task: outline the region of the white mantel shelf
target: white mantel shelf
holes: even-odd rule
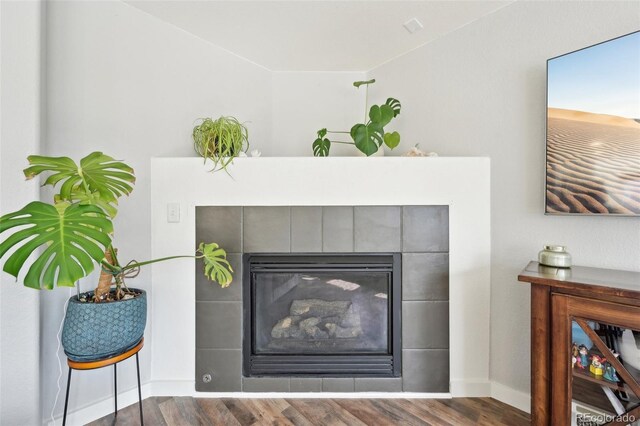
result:
[[[283,157],[237,158],[228,170],[230,175],[223,172],[210,173],[211,164],[204,164],[201,158],[154,158],[151,163],[152,251],[153,258],[192,252],[195,246],[195,206],[286,206],[375,205],[449,205],[450,251],[450,360],[451,396],[489,396],[490,280],[490,162],[488,158],[448,157],[429,158],[403,157]],[[150,339],[152,363],[151,380],[173,395],[195,393],[195,271],[191,259],[153,264],[148,335]],[[167,207],[168,203],[180,203],[181,222],[167,223]]]

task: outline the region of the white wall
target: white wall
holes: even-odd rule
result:
[[[25,2],[0,2],[0,211],[0,215],[18,209],[25,204],[38,198],[38,182],[25,182],[22,170],[26,165],[26,156],[39,150],[40,140],[41,100],[41,20],[44,6],[38,1]],[[2,273],[0,277],[0,359],[0,425],[28,425],[40,423],[39,373],[40,369],[38,348],[39,330],[39,293],[16,282],[10,275]]]
[[[274,73],[118,1],[86,2],[48,2],[46,26],[37,27],[33,8],[26,17],[7,17],[11,2],[2,2],[2,66],[6,61],[6,34],[29,33],[31,38],[12,40],[8,55],[21,53],[20,66],[2,74],[2,106],[9,105],[20,118],[2,116],[1,186],[14,188],[26,154],[35,151],[38,125],[24,125],[36,120],[35,75],[39,47],[32,35],[46,27],[46,130],[46,154],[82,156],[99,149],[133,164],[139,180],[131,198],[122,200],[116,236],[123,258],[146,259],[150,252],[150,157],[155,156],[192,156],[190,133],[195,117],[233,115],[248,123],[252,145],[266,155],[309,156],[317,128],[349,127],[362,118],[363,94],[350,86],[353,81],[364,78],[364,73]],[[492,376],[498,383],[528,393],[528,287],[515,281],[515,274],[547,242],[567,243],[577,263],[640,270],[640,226],[637,219],[542,217],[544,152],[544,65],[547,58],[639,28],[640,8],[637,2],[518,2],[366,74],[379,80],[371,91],[371,102],[380,102],[392,95],[403,101],[403,112],[393,125],[404,136],[396,155],[417,144],[445,155],[488,155],[492,157],[493,263]],[[68,292],[60,290],[44,295],[41,309],[42,413],[48,417],[57,387],[56,335]],[[103,371],[75,375],[71,409],[111,395],[109,372]],[[4,304],[16,306],[6,292],[23,291],[0,286],[1,319],[10,315]],[[135,386],[131,366],[121,369],[120,389]],[[150,355],[147,347],[142,352],[143,380],[149,377]],[[12,122],[10,133],[19,134],[22,145],[9,142],[4,123]],[[151,273],[147,270],[135,283],[150,289]],[[4,190],[0,199],[2,211],[9,210]],[[29,340],[33,330],[21,331],[20,337]],[[27,110],[15,110],[15,105],[26,105]],[[89,289],[94,283],[84,282],[82,289]],[[2,366],[9,365],[3,350]],[[38,352],[35,345],[25,352]],[[11,88],[4,83],[11,78]]]
[[[129,198],[121,200],[119,215],[116,220],[116,242],[123,260],[151,258],[150,204],[150,157],[168,155],[193,156],[191,132],[196,117],[232,115],[247,123],[257,148],[271,155],[271,72],[118,1],[86,2],[55,2],[48,3],[46,80],[47,92],[47,154],[81,157],[95,150],[101,150],[132,165],[137,175],[136,189]],[[43,415],[48,418],[57,388],[56,334],[63,314],[63,306],[69,292],[59,289],[43,296],[42,371]],[[112,395],[111,369],[74,374],[69,411]],[[119,368],[119,390],[135,387],[135,362],[129,361]],[[143,382],[149,378],[151,342],[147,339],[147,346],[141,353]],[[135,282],[135,286],[150,289],[151,270],[147,268]],[[86,291],[94,286],[96,280],[85,280],[81,287]],[[57,416],[62,412],[64,398],[60,399],[55,412]],[[63,388],[67,382],[64,367]],[[152,323],[146,332],[149,337]]]
[[[545,65],[548,58],[636,30],[640,27],[640,2],[542,2],[520,1],[369,72],[368,76],[379,79],[373,90],[381,97],[394,96],[401,100],[404,108],[397,122],[403,141],[394,153],[402,153],[418,142],[423,149],[436,151],[443,155],[489,155],[492,163],[492,262],[491,377],[496,383],[496,394],[506,387],[517,390],[508,396],[523,406],[529,391],[529,328],[530,302],[528,285],[517,282],[516,276],[529,260],[534,259],[544,243],[566,244],[573,255],[575,264],[640,271],[640,218],[550,217],[543,215],[545,123]],[[420,185],[437,185],[437,182],[424,182]]]
[[[339,131],[349,131],[356,122],[361,122],[364,118],[365,88],[356,89],[353,85],[353,81],[364,80],[365,72],[274,72],[273,77],[273,104],[272,111],[273,123],[271,140],[273,153],[279,156],[312,156],[312,144],[316,137],[316,131],[322,128]],[[333,144],[331,148],[331,155],[353,155],[354,150],[352,146]],[[341,140],[350,140],[349,134]]]
[[[46,112],[47,137],[45,151],[49,155],[83,156],[94,150],[101,150],[132,165],[136,169],[137,181],[134,195],[120,202],[120,212],[116,222],[116,242],[124,259],[145,259],[150,257],[149,166],[151,156],[193,156],[191,133],[195,118],[206,116],[233,115],[247,122],[252,150],[257,147],[264,155],[309,156],[316,129],[323,127],[348,129],[361,118],[364,108],[364,91],[353,87],[352,82],[363,78],[365,73],[274,73],[119,1],[93,2],[50,2],[47,13]],[[48,419],[57,389],[58,363],[55,356],[57,345],[56,334],[63,316],[64,302],[74,291],[59,290],[46,295],[42,308],[43,416]],[[112,394],[110,372],[98,370],[75,375],[70,398],[70,411]],[[132,362],[121,369],[119,387],[125,389],[135,386]],[[146,348],[142,353],[142,381],[149,379],[150,359]],[[134,285],[149,289],[151,280],[150,270],[145,270]],[[80,284],[84,291],[90,289],[95,281],[94,276]],[[343,147],[335,146],[334,154],[349,153]],[[63,401],[58,400],[55,415],[61,414]],[[90,383],[105,383],[104,388]],[[63,388],[67,380],[64,376],[61,381]],[[151,335],[151,323],[146,334]]]

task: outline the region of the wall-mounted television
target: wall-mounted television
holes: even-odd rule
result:
[[[616,215],[640,216],[640,31],[616,38],[547,60],[546,181],[545,212],[549,214]]]

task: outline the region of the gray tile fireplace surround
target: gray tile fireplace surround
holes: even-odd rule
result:
[[[229,259],[235,271],[233,284],[225,290],[203,278],[201,263],[196,264],[196,390],[206,392],[364,392],[370,391],[411,392],[449,392],[449,225],[448,206],[361,206],[353,207],[196,207],[196,242],[217,242],[227,250]],[[242,377],[242,255],[246,253],[376,252],[402,252],[402,378],[352,378]],[[211,381],[202,380],[205,375],[211,375]]]

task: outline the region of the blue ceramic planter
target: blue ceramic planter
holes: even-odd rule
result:
[[[102,303],[88,303],[80,302],[77,296],[70,297],[62,331],[62,345],[66,354],[71,360],[80,361],[96,360],[110,357],[124,352],[134,346],[143,337],[146,324],[147,296],[145,291],[137,289],[131,289],[142,294],[132,299]]]

